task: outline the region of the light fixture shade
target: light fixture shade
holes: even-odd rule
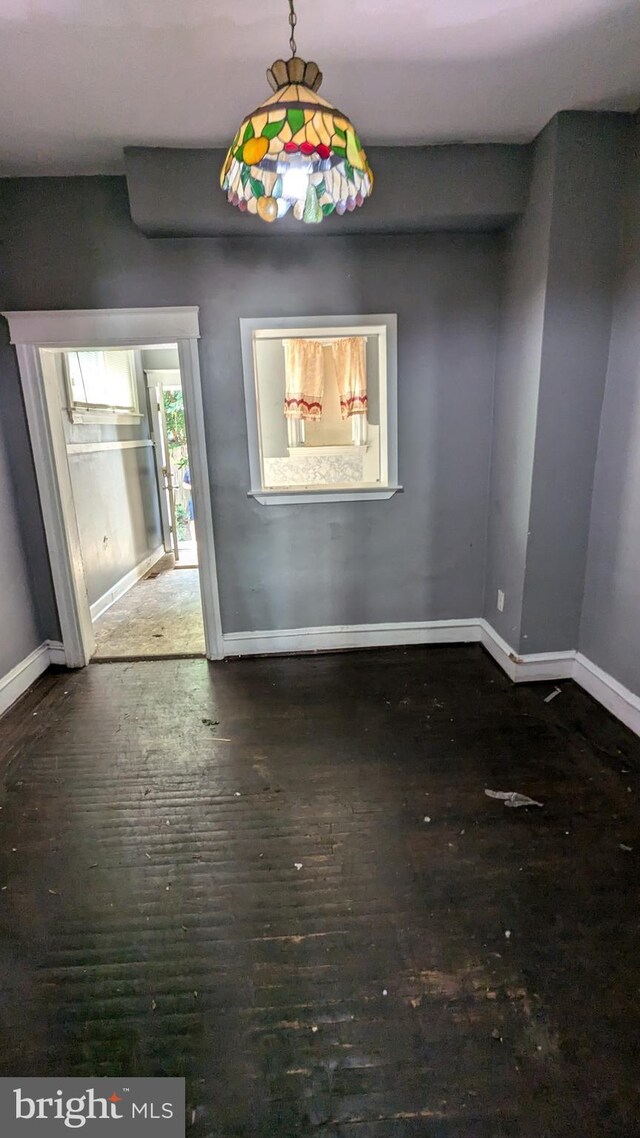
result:
[[[351,122],[316,93],[322,79],[316,64],[295,57],[286,62],[277,60],[267,74],[276,92],[242,123],[229,150],[221,172],[221,186],[232,204],[269,222],[283,216],[291,209],[297,220],[317,224],[334,211],[341,214],[363,204],[373,189],[373,175],[360,140]]]

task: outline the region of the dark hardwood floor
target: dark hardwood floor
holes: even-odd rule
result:
[[[212,666],[198,659],[95,665],[81,672],[48,674],[0,724],[4,758],[0,818],[0,1075],[185,1075],[188,1131],[195,1138],[392,1138],[492,1138],[638,1135],[639,921],[638,898],[640,743],[569,683],[550,704],[543,700],[554,685],[511,686],[478,646],[239,661]],[[521,791],[544,803],[543,808],[508,809],[484,789]]]

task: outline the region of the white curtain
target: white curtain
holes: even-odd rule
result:
[[[324,367],[322,342],[314,340],[297,339],[283,339],[285,358],[285,391],[284,414],[287,419],[308,420],[320,419],[322,412],[322,399],[324,387]]]
[[[341,417],[346,419],[354,415],[366,414],[368,408],[366,362],[366,337],[343,337],[333,342],[332,349],[337,377],[340,399]]]

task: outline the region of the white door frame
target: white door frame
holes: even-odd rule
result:
[[[199,322],[197,307],[2,312],[9,324],[11,341],[16,347],[65,656],[67,667],[82,667],[89,663],[95,646],[62,423],[61,395],[54,367],[47,367],[47,349],[57,352],[67,349],[123,347],[135,348],[177,343],[184,395],[185,413],[191,463],[192,493],[198,542],[200,584],[207,658],[220,659],[223,655],[223,646],[198,350]]]
[[[149,416],[150,433],[153,444],[162,534],[165,553],[173,552],[173,533],[168,498],[168,491],[166,486],[164,442],[160,412],[161,389],[156,385],[150,384],[145,374],[145,386]]]

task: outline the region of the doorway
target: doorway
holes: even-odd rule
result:
[[[184,395],[177,351],[170,347],[142,351],[141,360],[145,377],[151,434],[154,441],[164,542],[166,551],[173,553],[176,568],[197,568],[198,558],[189,448],[184,402]]]
[[[215,660],[223,655],[197,345],[199,311],[194,308],[22,313],[5,313],[17,350],[59,614],[64,658],[69,667],[83,666],[93,658],[203,654]],[[180,405],[184,438],[183,452],[178,459],[182,482],[178,486],[171,463],[169,429],[163,395],[161,402],[166,431],[164,456],[158,426],[154,428],[143,356],[156,351],[171,351],[176,368],[174,377],[172,406]],[[144,650],[137,651],[131,642],[122,652],[103,648],[99,622],[120,619],[121,632],[143,619],[146,609],[148,618]],[[188,609],[187,593],[200,624],[200,644],[179,642],[176,631]],[[111,378],[108,398],[100,393],[99,381],[107,369]],[[161,603],[149,614],[153,587]],[[121,554],[129,540],[131,569]],[[150,626],[160,613],[165,628]],[[163,484],[157,472],[165,466],[168,474]],[[172,611],[178,616],[173,630],[170,626]],[[174,496],[173,512],[167,500],[170,493]]]
[[[129,574],[112,586],[105,603],[91,606],[96,642],[94,662],[178,656],[202,656],[206,653],[198,572],[197,538],[183,389],[177,349],[175,344],[126,352],[121,349],[107,354],[114,361],[126,356],[132,359],[140,413],[134,428],[141,447],[150,444],[150,448],[134,466],[129,462],[129,480],[121,487],[116,510],[128,536],[134,532],[136,519],[142,532],[143,560],[129,546],[123,551],[132,565],[119,567]],[[71,468],[76,513],[87,496],[100,502],[101,487],[84,460],[81,491],[77,490],[78,474]],[[86,541],[87,521],[79,514],[79,531],[90,602],[92,598],[93,543]],[[117,483],[122,460],[120,454],[110,454],[111,478],[103,471],[102,483]],[[93,508],[89,530],[102,532],[101,517],[104,511],[98,506]],[[63,365],[67,367],[66,357],[81,361],[93,353],[76,352],[63,354]],[[145,482],[151,483],[155,476],[155,493],[145,493]],[[114,495],[109,485],[106,505]]]

